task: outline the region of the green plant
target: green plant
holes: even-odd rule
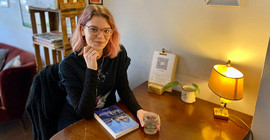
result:
[[[181,88],[181,90],[183,86],[177,81],[173,81],[168,83],[167,83],[164,87],[162,91],[163,92],[172,87],[179,85]],[[198,85],[193,83],[191,84],[196,88],[196,92],[199,93],[200,93],[200,89]]]

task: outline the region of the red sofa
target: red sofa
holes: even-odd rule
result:
[[[0,49],[9,49],[4,65],[5,66],[9,61],[15,57],[15,56],[20,55],[20,57],[21,65],[17,67],[13,67],[0,71],[0,122],[5,122],[11,120],[18,119],[22,119],[22,116],[25,110],[25,106],[29,93],[33,78],[36,73],[36,66],[35,59],[34,55],[28,52],[10,45],[0,43]]]

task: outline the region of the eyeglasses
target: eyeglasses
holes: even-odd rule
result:
[[[92,26],[83,25],[86,27],[88,27],[88,32],[89,30],[90,34],[96,36],[102,31],[102,32],[105,37],[109,37],[112,33],[114,31],[110,28],[107,28],[101,29],[97,27],[90,25]]]

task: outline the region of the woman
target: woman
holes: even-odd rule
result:
[[[146,113],[137,102],[129,86],[127,75],[127,69],[130,63],[130,59],[127,55],[125,48],[119,44],[120,37],[113,18],[110,12],[104,7],[100,5],[90,5],[84,9],[84,10],[78,21],[77,27],[71,39],[71,44],[74,52],[69,55],[61,62],[59,67],[60,85],[64,87],[67,93],[66,97],[67,101],[64,106],[59,119],[59,130],[60,130],[77,121],[83,118],[89,119],[93,117],[94,110],[110,106],[116,103],[115,91],[117,91],[122,101],[128,108],[139,120],[142,127],[144,126],[143,116]]]

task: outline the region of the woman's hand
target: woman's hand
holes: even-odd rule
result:
[[[137,111],[137,118],[139,119],[141,127],[144,127],[145,124],[144,119],[143,120],[145,114],[149,112],[141,109]],[[161,122],[160,121],[160,117],[159,120],[157,127],[158,132],[160,130],[160,126]]]
[[[84,47],[83,57],[84,57],[87,67],[87,68],[95,70],[97,70],[97,60],[99,53],[91,47],[89,46],[85,46],[87,47]]]

